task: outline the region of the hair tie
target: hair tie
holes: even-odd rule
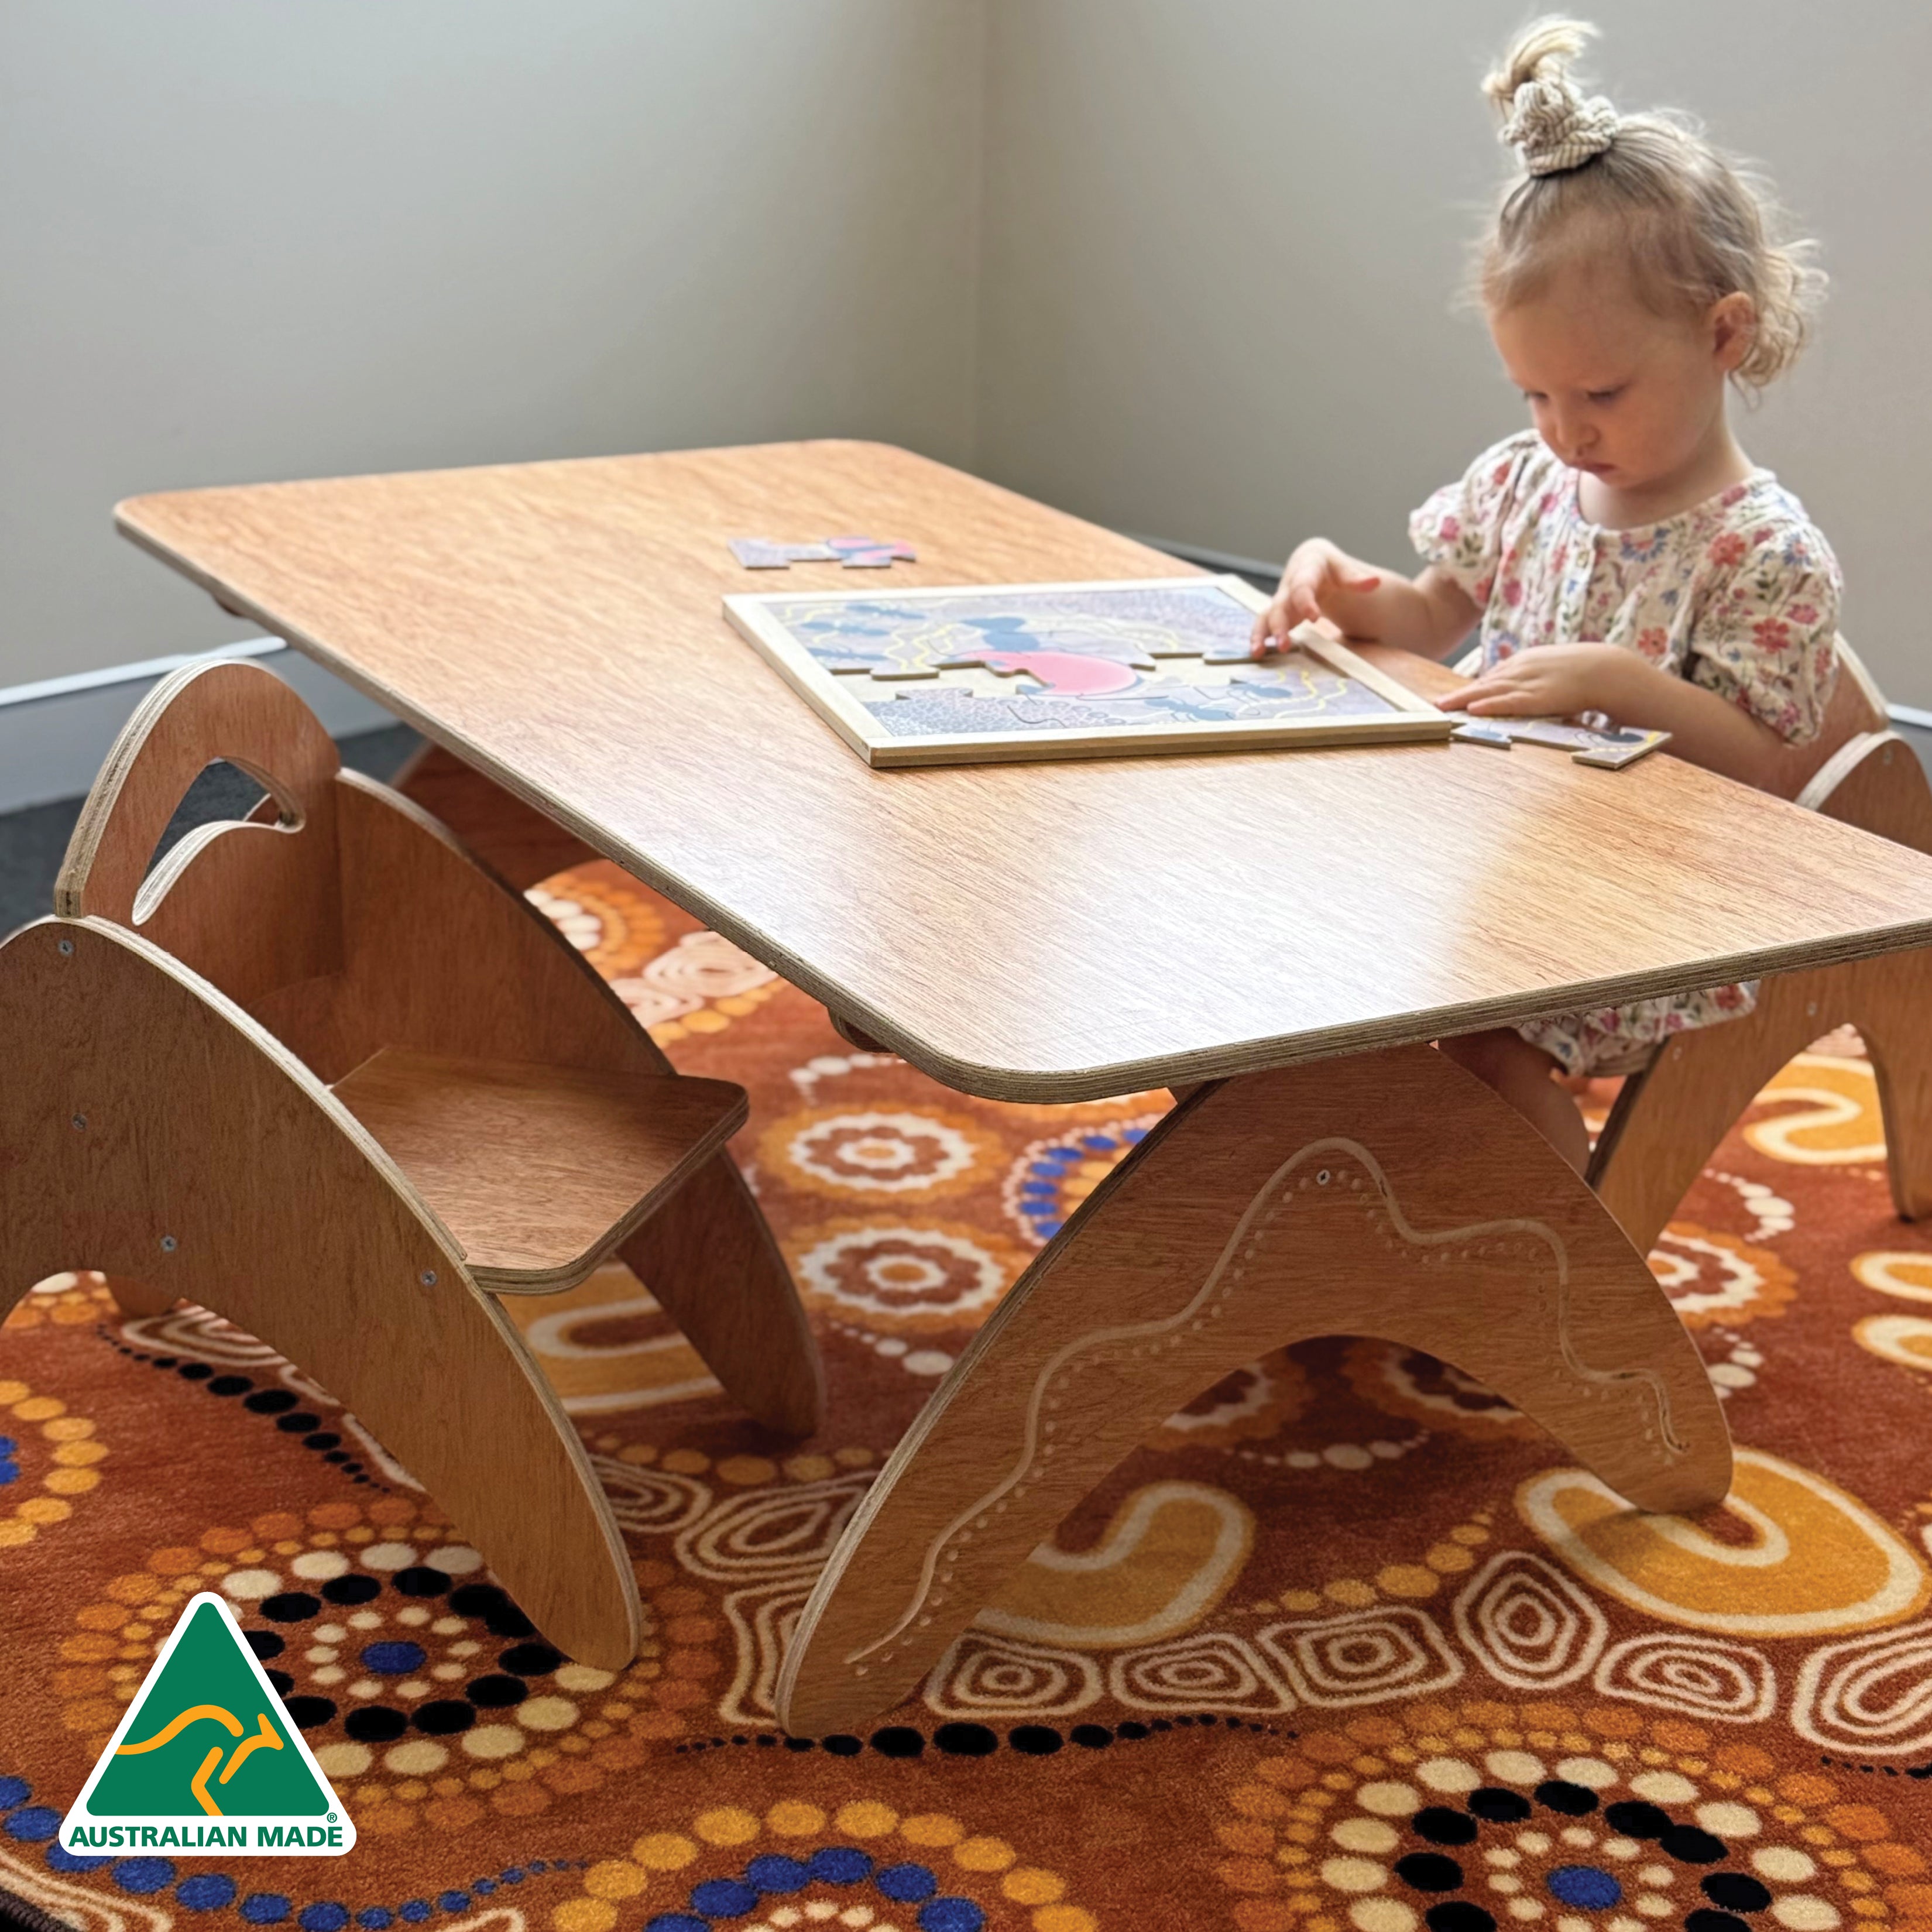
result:
[[[1612,147],[1622,119],[1611,101],[1601,96],[1585,98],[1563,76],[1557,76],[1527,80],[1516,88],[1500,139],[1520,150],[1525,169],[1533,177],[1574,170]]]

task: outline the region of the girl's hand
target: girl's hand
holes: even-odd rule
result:
[[[1467,711],[1472,716],[1570,717],[1586,711],[1602,711],[1617,718],[1631,686],[1630,671],[1650,669],[1645,661],[1619,646],[1588,644],[1545,646],[1522,650],[1457,689],[1435,700],[1439,710]]]
[[[1338,599],[1374,591],[1382,584],[1381,574],[1350,557],[1326,538],[1316,538],[1300,544],[1288,560],[1276,593],[1265,611],[1256,619],[1251,634],[1251,656],[1258,658],[1270,650],[1287,649],[1288,634],[1298,625],[1327,616],[1339,618]]]

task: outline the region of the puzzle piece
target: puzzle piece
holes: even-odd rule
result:
[[[1670,742],[1669,732],[1616,728],[1602,730],[1557,718],[1491,717],[1470,719],[1458,725],[1450,735],[1456,741],[1509,750],[1517,742],[1570,752],[1574,762],[1608,770],[1619,770],[1642,758]]]
[[[742,567],[754,569],[786,568],[794,562],[836,560],[839,554],[824,543],[783,543],[758,537],[729,539],[728,547]]]
[[[845,568],[878,568],[889,566],[893,561],[916,562],[916,554],[912,547],[901,540],[854,534],[826,538],[826,544],[837,555]]]

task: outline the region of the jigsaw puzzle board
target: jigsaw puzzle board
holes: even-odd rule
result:
[[[1165,579],[849,592],[727,596],[724,608],[733,624],[871,765],[892,766],[1446,739],[1455,722],[1308,626],[1300,628],[1287,651],[1257,661],[1248,656],[1250,626],[1268,600],[1236,577],[1196,575]]]

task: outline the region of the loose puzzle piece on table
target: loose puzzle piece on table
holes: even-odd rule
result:
[[[1669,732],[1614,728],[1598,728],[1562,719],[1493,716],[1468,719],[1450,734],[1455,740],[1508,750],[1517,742],[1570,751],[1574,762],[1611,770],[1622,769],[1666,745],[1672,736]]]
[[[902,541],[859,535],[833,536],[819,542],[788,543],[760,538],[731,538],[728,544],[739,564],[748,569],[786,568],[794,562],[839,562],[846,568],[885,568],[896,561],[916,562],[915,549]]]

